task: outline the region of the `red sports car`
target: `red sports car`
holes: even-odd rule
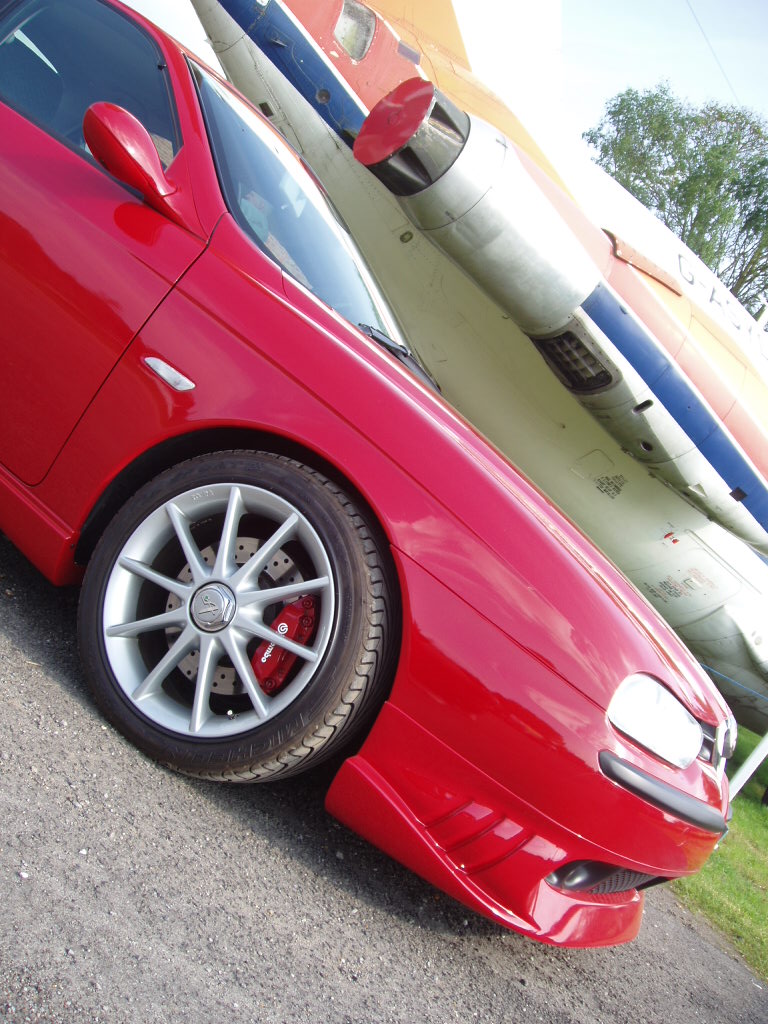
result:
[[[333,755],[346,754],[327,799],[333,814],[451,894],[503,924],[552,943],[588,946],[628,940],[639,928],[643,886],[698,870],[726,828],[728,802],[724,765],[735,731],[726,707],[685,649],[613,567],[510,464],[447,405],[414,358],[346,232],[310,171],[257,111],[188,53],[130,10],[111,0],[0,0],[0,527],[55,584],[83,582],[79,625],[83,664],[96,700],[109,719],[149,755],[188,774],[230,781],[284,778]]]

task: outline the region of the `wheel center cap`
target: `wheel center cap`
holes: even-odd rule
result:
[[[224,629],[232,620],[237,606],[233,592],[226,585],[219,583],[213,583],[204,586],[197,591],[192,599],[190,611],[193,622],[198,628],[207,632],[215,632]]]

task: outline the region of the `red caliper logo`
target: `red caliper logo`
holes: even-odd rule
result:
[[[265,641],[260,644],[252,658],[251,664],[262,690],[268,695],[273,695],[281,689],[296,661],[298,656],[281,647],[278,642]],[[285,607],[270,626],[281,636],[305,646],[311,640],[315,629],[317,604],[316,597],[306,596]]]

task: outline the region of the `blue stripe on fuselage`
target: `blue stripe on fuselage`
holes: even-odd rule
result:
[[[319,52],[319,45],[291,19],[276,0],[271,0],[264,6],[251,0],[220,0],[222,6],[266,56],[291,83],[335,132],[349,145],[353,144],[365,117],[365,110],[349,85],[339,76],[335,75]]]
[[[630,316],[626,308],[604,284],[600,284],[582,304],[584,311],[627,360],[732,491],[739,489],[746,495],[742,503],[761,526],[768,531],[768,489],[764,480],[751,466],[743,453],[682,372],[655,343],[646,329]]]

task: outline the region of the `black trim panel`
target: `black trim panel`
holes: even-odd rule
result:
[[[600,768],[605,776],[641,798],[680,819],[705,831],[716,834],[724,833],[727,829],[726,822],[719,812],[701,801],[651,776],[608,751],[601,751],[599,755]]]

